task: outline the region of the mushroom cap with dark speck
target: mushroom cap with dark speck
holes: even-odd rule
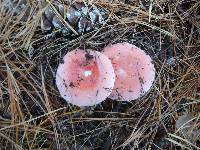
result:
[[[99,52],[90,50],[85,51],[80,49],[76,49],[66,54],[63,59],[65,63],[61,63],[58,67],[56,77],[56,83],[60,93],[63,98],[67,101],[75,105],[80,106],[91,106],[99,103],[106,99],[111,93],[114,86],[115,78],[115,74],[110,60],[103,54]],[[90,56],[89,58],[88,60],[88,56]]]
[[[115,99],[127,101],[130,101],[138,98],[144,95],[151,87],[155,78],[155,69],[153,63],[152,65],[152,60],[149,55],[147,55],[144,51],[133,45],[128,43],[118,43],[104,48],[104,54],[109,57],[113,65],[115,72],[116,76],[116,80],[115,85],[113,91],[110,96],[110,98]]]

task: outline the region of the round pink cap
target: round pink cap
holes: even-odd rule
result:
[[[80,106],[90,106],[95,105],[101,102],[107,98],[111,93],[114,86],[115,79],[115,75],[113,67],[111,62],[108,57],[101,53],[96,51],[76,49],[66,54],[63,59],[64,62],[59,65],[57,70],[56,79],[56,83],[60,93],[63,98],[67,101],[75,105]]]
[[[115,71],[116,77],[115,85],[113,91],[109,97],[113,99],[128,101],[130,101],[138,98],[144,95],[151,87],[155,78],[155,69],[153,63],[152,65],[152,60],[149,55],[147,55],[144,51],[133,45],[128,43],[118,43],[104,48],[104,54],[109,57],[113,65]]]

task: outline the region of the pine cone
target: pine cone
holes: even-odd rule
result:
[[[45,10],[42,15],[41,20],[41,29],[44,31],[52,31],[53,29],[57,29],[62,31],[63,33],[68,34],[72,34],[72,29],[71,31],[70,27],[74,29],[79,34],[87,32],[93,29],[98,25],[103,23],[106,18],[107,18],[108,14],[103,8],[92,5],[84,6],[86,5],[82,2],[76,2],[72,4],[69,4],[69,1],[64,1],[65,3],[61,2],[57,0],[54,0]],[[19,17],[22,13],[24,14],[20,21],[27,21],[27,19],[32,17],[33,18],[35,13],[31,12],[30,11],[31,5],[26,1],[28,0],[6,0],[3,2],[3,6],[6,12],[13,11],[13,15],[17,17],[18,15]],[[47,4],[45,1],[39,1],[42,6],[42,7]]]
[[[56,13],[52,6],[48,6],[44,13],[42,17],[42,22],[41,26],[42,30],[47,31],[54,29],[60,29],[65,33],[71,34],[72,32],[69,28],[65,23],[65,22],[66,21],[71,27],[76,30],[79,34],[90,31],[91,30],[95,27],[96,24],[102,24],[107,15],[106,11],[104,9],[89,5],[90,6],[85,6],[84,3],[80,2],[77,2],[71,5],[65,13],[64,10],[64,5],[58,2],[54,2],[53,5],[62,18],[59,17]],[[64,19],[64,21],[61,20]]]

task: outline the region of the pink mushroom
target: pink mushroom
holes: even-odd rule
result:
[[[113,65],[115,71],[116,77],[115,85],[113,91],[109,97],[112,99],[116,99],[124,101],[130,101],[138,98],[144,95],[151,87],[155,77],[155,69],[153,63],[152,65],[152,60],[149,55],[148,55],[142,50],[135,46],[131,44],[125,43],[119,43],[109,46],[108,46],[103,50],[105,55],[109,57]]]
[[[114,86],[115,78],[115,74],[112,65],[111,61],[103,54],[97,51],[76,49],[68,53],[64,56],[63,61],[58,67],[56,77],[56,83],[60,93],[63,98],[67,101],[75,105],[82,106],[91,106],[99,103],[106,99],[111,93]]]

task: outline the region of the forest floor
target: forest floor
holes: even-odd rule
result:
[[[93,5],[104,9],[107,13],[105,20],[88,32],[75,34],[79,27],[71,25],[74,31],[66,35],[56,29],[52,25],[52,29],[44,32],[44,27],[41,23],[42,17],[47,6],[53,7],[53,2],[48,0],[44,2],[36,0],[18,0],[14,2],[11,0],[1,0],[0,3],[0,149],[27,149],[34,150],[38,149],[45,150],[49,149],[60,150],[108,150],[151,149],[156,150],[167,149],[200,149],[200,45],[200,0],[194,0],[102,0],[82,0],[86,4]],[[74,106],[64,101],[61,97],[55,83],[55,77],[56,69],[63,55],[69,51],[81,46],[99,51],[109,43],[128,42],[133,44],[144,50],[153,60],[156,70],[156,79],[150,91],[144,96],[134,101],[128,102],[114,101],[109,99],[95,106],[82,108]],[[68,9],[69,3],[57,0],[62,5]]]

